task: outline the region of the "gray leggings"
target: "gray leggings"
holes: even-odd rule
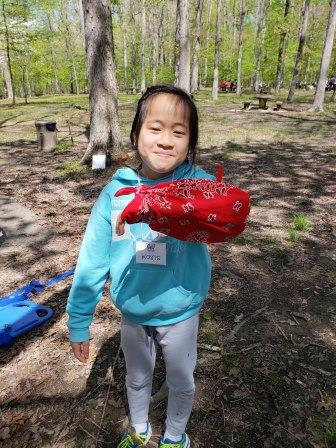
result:
[[[121,328],[121,345],[125,357],[127,373],[126,378],[126,386],[132,424],[143,423],[148,420],[149,405],[152,387],[152,380],[155,363],[156,351],[153,336],[161,346],[166,366],[166,381],[169,389],[166,425],[166,431],[173,436],[178,436],[184,432],[192,409],[195,390],[193,374],[196,365],[197,353],[197,340],[199,316],[198,314],[186,320],[169,326],[149,327],[136,324],[123,318]]]

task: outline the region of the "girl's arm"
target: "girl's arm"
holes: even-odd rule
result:
[[[103,291],[110,267],[111,225],[111,203],[110,198],[105,188],[100,195],[92,210],[83,239],[77,263],[73,282],[68,299],[66,310],[68,314],[68,320],[69,338],[71,342],[76,343],[87,341],[90,339],[89,327],[92,321],[96,306],[99,301]]]

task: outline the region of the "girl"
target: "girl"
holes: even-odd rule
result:
[[[152,432],[148,414],[156,352],[153,339],[161,346],[166,366],[166,380],[169,390],[165,432],[159,442],[159,448],[190,448],[190,442],[185,430],[191,412],[195,389],[193,374],[196,363],[196,355],[199,312],[210,285],[211,263],[206,245],[180,241],[152,231],[147,224],[141,223],[130,225],[121,222],[119,215],[128,202],[133,199],[133,195],[114,197],[115,192],[122,187],[141,185],[153,186],[158,183],[185,178],[214,178],[194,165],[195,154],[198,137],[198,117],[196,109],[188,94],[178,88],[170,86],[154,86],[147,89],[139,101],[130,136],[132,145],[142,159],[138,171],[127,168],[119,169],[101,193],[92,210],[80,251],[75,274],[67,305],[69,336],[75,357],[82,362],[86,362],[89,356],[89,329],[96,306],[101,296],[107,277],[111,277],[111,294],[114,305],[122,312],[121,343],[126,363],[126,384],[131,420],[131,428],[122,438],[118,448],[133,448],[146,445],[151,438]]]

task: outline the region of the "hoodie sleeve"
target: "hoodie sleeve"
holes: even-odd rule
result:
[[[105,188],[100,195],[92,209],[81,246],[71,289],[69,295],[66,310],[68,314],[68,319],[67,323],[69,331],[69,339],[73,342],[83,342],[89,340],[90,336],[89,327],[92,321],[96,306],[100,299],[109,272],[110,264],[111,228],[111,200]]]

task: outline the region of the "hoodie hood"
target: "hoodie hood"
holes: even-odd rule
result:
[[[129,186],[138,184],[151,186],[159,183],[191,177],[191,178],[195,177],[195,172],[197,168],[193,165],[187,161],[185,161],[180,165],[172,172],[164,175],[158,179],[149,179],[142,176],[135,170],[129,167],[125,167],[118,170],[114,173],[113,179],[123,184],[127,184]]]

